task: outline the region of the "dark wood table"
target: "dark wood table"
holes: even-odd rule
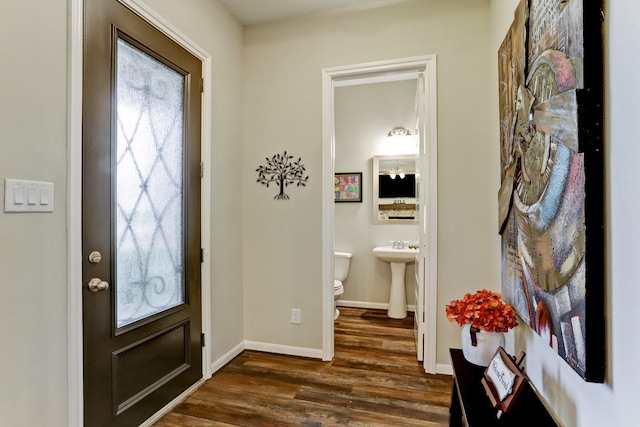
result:
[[[493,407],[482,385],[481,380],[486,368],[475,365],[466,361],[461,349],[450,349],[454,379],[452,398],[450,409],[450,426],[488,427],[493,426],[514,426],[521,427],[528,426],[545,427],[558,425],[539,398],[529,383],[526,382],[522,391],[515,401],[510,411],[502,415],[499,420],[496,415],[497,411]]]

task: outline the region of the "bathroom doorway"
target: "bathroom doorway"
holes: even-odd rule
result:
[[[336,89],[352,85],[354,90],[366,91],[366,85],[381,83],[398,82],[398,88],[407,83],[415,88],[415,118],[409,129],[417,135],[418,146],[413,146],[418,158],[416,171],[419,176],[418,207],[416,233],[410,240],[419,240],[420,254],[415,264],[416,288],[415,297],[411,294],[410,299],[415,305],[417,359],[423,361],[425,372],[435,374],[436,336],[437,251],[437,170],[436,93],[435,56],[418,57],[334,68],[323,70],[323,291],[323,360],[332,360],[334,352],[333,294],[334,250],[349,250],[343,247],[334,247],[334,234],[336,230],[333,179],[335,172],[365,172],[363,179],[363,203],[372,204],[371,173],[371,160],[361,164],[362,171],[348,171],[336,170]],[[366,210],[353,205],[348,208],[357,211]],[[372,222],[371,216],[357,220]],[[363,254],[369,251],[361,246],[358,250]],[[353,261],[358,262],[356,253]],[[391,154],[385,151],[377,154]]]

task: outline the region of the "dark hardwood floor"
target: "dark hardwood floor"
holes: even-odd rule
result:
[[[402,320],[389,319],[383,310],[343,308],[335,326],[335,358],[330,362],[251,351],[245,351],[228,364],[172,411],[155,424],[156,427],[247,426],[444,426],[448,425],[452,378],[444,375],[427,375],[416,358],[412,316]]]

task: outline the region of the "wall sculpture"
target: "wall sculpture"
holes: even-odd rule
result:
[[[523,0],[516,10],[514,20],[499,50],[500,158],[502,184],[499,193],[499,231],[502,236],[502,294],[516,309],[525,323],[529,325],[586,381],[602,382],[604,378],[604,214],[602,120],[603,79],[602,72],[602,19],[601,2],[577,0]]]

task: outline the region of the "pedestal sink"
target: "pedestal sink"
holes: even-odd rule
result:
[[[406,263],[415,262],[415,258],[418,253],[418,249],[408,248],[401,249],[390,246],[374,247],[373,252],[376,257],[382,260],[390,263],[392,276],[389,303],[388,316],[397,319],[404,319],[407,315],[407,306],[405,280]]]

